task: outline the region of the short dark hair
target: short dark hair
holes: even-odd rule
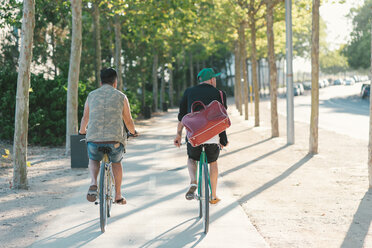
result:
[[[117,73],[115,69],[111,68],[103,68],[100,73],[101,83],[104,84],[108,84],[113,85],[115,81],[117,78]]]

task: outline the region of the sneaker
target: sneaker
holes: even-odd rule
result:
[[[194,199],[195,193],[194,195],[195,190],[196,192],[197,186],[196,184],[190,184],[187,192],[185,196],[186,199],[189,200],[190,200]]]
[[[209,204],[216,204],[220,201],[222,200],[217,197],[213,199],[212,197],[209,202],[211,203]]]

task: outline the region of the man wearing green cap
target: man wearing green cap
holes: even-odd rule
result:
[[[194,101],[202,101],[206,106],[214,100],[221,102],[227,109],[226,98],[226,94],[222,91],[222,99],[220,91],[216,87],[216,77],[220,75],[221,73],[216,74],[212,68],[204,68],[198,73],[197,78],[200,83],[197,85],[186,89],[181,100],[179,108],[177,132],[174,142],[175,146],[180,147],[181,143],[183,126],[181,120],[187,114],[191,112],[191,106]],[[218,172],[217,160],[221,149],[228,144],[226,132],[224,131],[204,143],[208,162],[210,163],[210,176],[212,192],[212,196],[210,202],[212,204],[217,204],[220,200],[216,195]],[[197,188],[196,174],[197,166],[197,161],[199,161],[201,152],[201,146],[196,147],[192,147],[190,143],[187,142],[187,147],[188,161],[187,161],[190,178],[190,185],[185,197],[188,201],[194,198],[194,193]],[[197,107],[195,110],[198,111]]]

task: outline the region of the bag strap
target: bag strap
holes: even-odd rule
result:
[[[222,101],[223,106],[224,105],[223,94],[221,90],[219,90],[221,99]]]
[[[192,103],[191,107],[191,111],[193,114],[194,110],[194,106],[200,105],[205,109],[206,108],[205,104],[201,101],[196,101]]]

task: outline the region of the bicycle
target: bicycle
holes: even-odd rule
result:
[[[104,153],[103,159],[101,163],[100,170],[100,176],[98,184],[99,184],[98,189],[98,194],[100,209],[100,224],[101,232],[104,233],[107,225],[107,218],[111,216],[111,209],[114,197],[114,177],[112,169],[112,164],[109,158],[108,154],[112,152],[110,147],[99,147],[98,150]]]
[[[198,169],[198,193],[195,198],[199,201],[199,218],[203,219],[203,226],[204,232],[206,235],[209,229],[209,203],[210,181],[208,166],[208,163],[205,151],[205,145],[201,145],[202,147],[202,151],[200,157]]]

